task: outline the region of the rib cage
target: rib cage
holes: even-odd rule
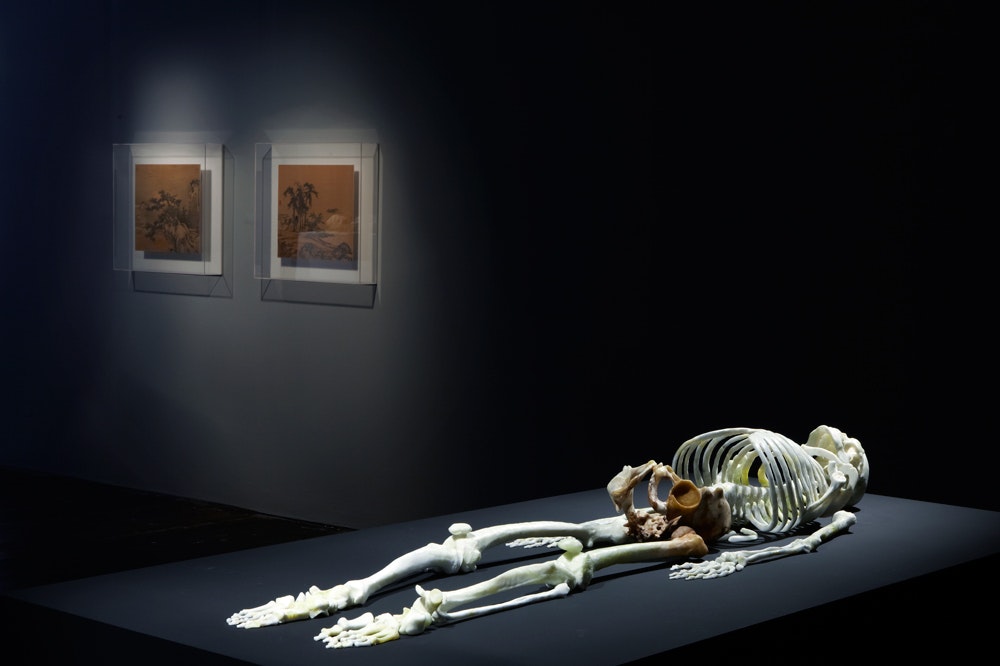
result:
[[[829,515],[859,498],[867,481],[867,461],[858,441],[849,439],[853,450],[861,451],[855,463],[825,448],[801,446],[784,436],[767,430],[748,428],[730,428],[706,433],[684,442],[675,453],[672,463],[675,473],[701,487],[721,486],[731,507],[734,527],[750,523],[758,530],[768,532],[785,532],[821,516]],[[843,448],[844,434],[833,428],[821,426],[810,435],[809,444],[832,438],[838,450]],[[822,456],[826,466],[817,461],[814,455]]]

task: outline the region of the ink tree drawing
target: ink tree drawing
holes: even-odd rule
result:
[[[142,252],[199,255],[201,250],[202,204],[201,181],[201,167],[197,164],[146,164],[136,166],[135,190],[136,196],[135,223],[135,250]]]

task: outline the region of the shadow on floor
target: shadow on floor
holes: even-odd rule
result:
[[[346,528],[279,517],[230,506],[148,492],[14,468],[0,467],[0,592],[245,549],[350,531]]]

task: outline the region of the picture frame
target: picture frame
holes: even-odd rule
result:
[[[221,144],[189,143],[152,143],[148,144],[117,144],[113,146],[114,198],[114,269],[138,273],[217,276],[223,275],[223,148]]]
[[[258,143],[255,148],[256,192],[255,277],[268,282],[355,285],[373,285],[377,284],[379,211],[379,148],[376,142],[329,142],[325,143]]]

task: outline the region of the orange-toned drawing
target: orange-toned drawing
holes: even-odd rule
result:
[[[135,250],[142,252],[198,255],[201,251],[202,219],[201,168],[199,164],[137,164],[135,170]]]
[[[277,222],[278,240],[277,255],[280,259],[310,262],[333,262],[339,264],[355,264],[357,260],[358,228],[356,217],[356,185],[355,170],[352,165],[278,165],[278,218]]]

